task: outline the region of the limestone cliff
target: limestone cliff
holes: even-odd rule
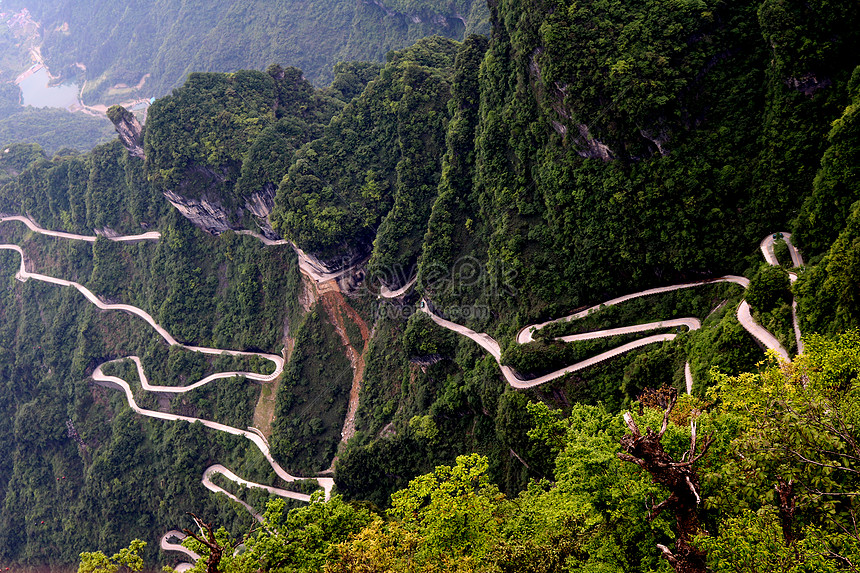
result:
[[[274,206],[274,200],[276,192],[276,187],[272,184],[268,184],[262,189],[254,193],[245,200],[245,207],[255,218],[263,235],[270,239],[275,240],[281,238],[273,229],[269,220],[269,216]]]
[[[167,190],[163,193],[170,203],[195,225],[212,234],[217,235],[231,229],[227,212],[217,199],[204,196],[197,198],[184,197],[172,190]]]
[[[143,146],[143,127],[133,114],[123,107],[119,105],[114,105],[108,109],[107,113],[108,117],[114,125],[120,139],[131,155],[142,159],[145,158]]]

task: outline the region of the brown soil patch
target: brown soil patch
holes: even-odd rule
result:
[[[349,400],[347,412],[342,432],[342,442],[348,441],[355,433],[355,420],[365,365],[364,357],[370,338],[370,331],[367,325],[357,312],[347,302],[339,290],[335,281],[330,281],[321,285],[325,290],[320,289],[321,294],[320,299],[330,321],[334,327],[343,344],[347,355],[353,367],[354,375]],[[363,342],[363,347],[360,352],[351,345],[346,330],[344,319],[344,314],[359,327]],[[334,289],[330,288],[329,283],[333,283]]]

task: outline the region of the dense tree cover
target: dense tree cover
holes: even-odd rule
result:
[[[19,107],[7,115],[0,111],[0,141],[6,144],[27,142],[40,145],[47,153],[52,154],[66,148],[72,148],[82,152],[87,151],[96,145],[110,141],[115,135],[112,125],[104,117],[95,117],[86,114],[69,112],[63,109]]]
[[[251,519],[199,484],[204,469],[213,462],[223,463],[244,478],[265,483],[278,483],[267,462],[248,441],[195,426],[156,421],[131,414],[120,392],[92,385],[86,379],[96,365],[119,356],[138,355],[152,384],[187,384],[213,372],[237,369],[266,372],[271,365],[219,356],[203,359],[202,355],[170,347],[140,320],[121,312],[99,312],[75,290],[31,281],[23,285],[12,278],[21,258],[14,252],[0,251],[0,381],[4,387],[2,437],[4,462],[0,475],[3,562],[69,565],[81,551],[99,548],[111,554],[136,537],[147,541],[146,561],[156,559],[161,528],[184,524],[184,512],[195,510],[217,518],[234,533],[247,527]],[[146,220],[166,234],[162,242],[125,245],[101,239],[92,244],[32,235],[19,222],[0,225],[0,242],[16,242],[26,250],[29,269],[79,281],[102,296],[143,307],[185,343],[281,353],[285,326],[298,316],[294,295],[298,279],[293,251],[283,248],[262,249],[258,240],[229,233],[218,239],[206,236],[173,210],[164,211],[162,200],[158,218]],[[95,192],[103,180],[123,180],[122,169],[131,158],[112,154],[110,145],[92,155],[60,157],[50,161],[34,152],[35,162],[12,183],[41,182],[43,193],[33,194],[32,212],[38,224],[63,228],[52,216],[70,208],[63,200],[79,205],[79,230],[87,234],[87,188]],[[244,428],[251,424],[261,386],[239,379],[224,380],[167,400],[142,392],[132,366],[116,364],[107,370],[128,379],[141,406],[212,420]],[[134,198],[127,187],[115,187],[110,200],[130,201]],[[84,445],[80,445],[69,434],[65,421],[70,420]],[[116,211],[129,218],[129,209],[121,206]],[[90,201],[91,209],[109,198]]]
[[[791,303],[790,281],[788,274],[780,268],[763,263],[751,280],[744,297],[752,307],[761,311],[771,310],[783,303]]]
[[[376,236],[369,271],[388,284],[399,285],[409,277],[391,276],[393,268],[408,269],[417,259],[427,218],[436,193],[448,116],[447,102],[450,96],[450,79],[458,44],[441,38],[430,38],[399,52],[393,53],[378,77],[327,126],[322,137],[301,149],[279,188],[273,220],[274,229],[302,247],[329,260],[344,256],[353,257],[369,252]]]
[[[331,324],[325,321],[322,309],[315,306],[295,331],[295,350],[279,386],[271,443],[273,454],[295,473],[312,475],[328,468],[340,442],[340,433],[345,415],[352,381],[352,369]]]
[[[96,229],[102,231],[107,227],[117,232],[138,233],[145,227],[152,224],[167,210],[167,206],[157,192],[147,181],[142,161],[129,156],[118,140],[97,147],[88,154],[80,154],[69,149],[63,149],[50,159],[33,147],[10,146],[9,158],[4,160],[6,172],[17,177],[0,182],[0,211],[13,214],[30,215],[44,228],[90,234]]]
[[[469,282],[469,257],[485,248],[483,239],[470,216],[476,212],[477,206],[471,184],[473,177],[475,160],[474,139],[478,121],[479,89],[477,71],[487,49],[487,40],[480,36],[469,36],[456,58],[451,91],[454,110],[448,129],[446,151],[443,157],[438,196],[435,201],[428,222],[417,273],[420,288],[440,304],[463,300],[464,296],[469,297],[473,290]],[[457,264],[458,254],[465,264]]]
[[[819,264],[800,276],[795,287],[798,298],[798,304],[801,326],[807,331],[832,334],[860,325],[860,300],[858,294],[860,244],[857,243],[860,236],[860,203],[855,203],[852,207],[845,226]]]
[[[83,156],[64,151],[50,160],[33,147],[16,147],[4,160],[0,211],[31,214],[44,226],[84,232],[157,228],[164,238],[155,244],[120,245],[102,239],[89,246],[29,235],[18,223],[0,227],[4,239],[24,245],[34,265],[90,285],[101,296],[140,305],[184,342],[293,354],[277,392],[270,438],[274,455],[292,469],[325,471],[338,445],[352,369],[313,285],[301,283],[290,247],[261,248],[258,240],[228,232],[208,237],[163,202],[161,191],[222,206],[230,225],[252,227],[247,199],[275,195],[274,229],[335,267],[368,257],[364,271],[341,282],[346,299],[371,327],[354,439],[338,450],[334,481],[343,499],[307,506],[294,527],[259,528],[260,552],[233,555],[244,518],[196,484],[205,464],[225,460],[247,477],[276,483],[261,458],[229,437],[134,417],[116,393],[81,383],[96,364],[134,352],[150,372],[174,384],[219,367],[136,333],[136,320],[95,311],[70,290],[11,280],[18,256],[1,253],[0,380],[9,389],[1,420],[4,493],[4,559],[33,563],[50,561],[49,547],[63,545],[55,560],[65,563],[86,537],[109,553],[138,536],[153,544],[152,529],[178,524],[191,505],[231,530],[212,534],[235,570],[300,568],[265,556],[266,549],[318,569],[463,570],[668,570],[656,547],[678,537],[671,512],[648,518],[665,493],[645,472],[617,457],[629,426],[619,412],[630,407],[639,428],[661,426],[660,385],[684,388],[684,364],[690,362],[694,396],[678,403],[661,445],[675,461],[691,455],[689,421],[695,417],[700,444],[713,432],[708,455],[695,465],[703,499],[698,516],[710,536],[696,541],[718,571],[734,561],[756,568],[835,568],[856,557],[852,516],[853,488],[851,465],[855,335],[809,339],[807,353],[790,365],[762,364],[762,351],[734,317],[744,295],[758,319],[789,346],[794,337],[785,270],[760,266],[759,239],[789,225],[813,258],[794,288],[803,331],[836,334],[858,324],[854,246],[859,216],[850,210],[855,150],[852,121],[856,93],[857,13],[849,4],[750,1],[699,3],[501,0],[492,7],[493,38],[429,39],[389,54],[385,65],[341,64],[332,88],[316,91],[295,68],[193,74],[184,87],[153,105],[145,136],[146,162],[131,158],[114,142]],[[521,393],[506,387],[494,359],[473,343],[413,313],[422,296],[453,320],[493,335],[507,355],[547,369],[576,358],[583,348],[542,341],[543,353],[511,343],[519,328],[643,288],[728,273],[751,277],[753,286],[711,285],[627,303],[557,329],[600,328],[685,315],[702,319],[702,329]],[[140,392],[141,404],[247,425],[257,392],[236,381],[165,404]],[[79,532],[56,520],[50,494],[61,495],[89,523]],[[377,285],[404,286],[418,269],[417,293],[392,300],[376,297]],[[80,451],[62,432],[71,417],[90,449]],[[795,522],[786,536],[785,514],[789,484],[794,484]],[[350,319],[344,336],[357,349],[364,340]],[[79,490],[63,490],[57,471],[74,476]],[[819,238],[820,214],[834,217],[828,236]],[[359,499],[387,509],[369,513],[348,504]],[[315,524],[344,518],[328,538]],[[385,3],[359,5],[362,14],[385,13]],[[397,17],[383,23],[396,37]],[[397,5],[425,11],[422,1]]]
[[[467,0],[453,5],[435,0],[415,5],[396,1],[356,3],[339,0],[321,0],[311,3],[288,0],[250,4],[233,0],[213,2],[163,2],[155,6],[123,3],[106,6],[96,2],[58,2],[14,0],[5,5],[6,14],[27,8],[41,25],[32,39],[13,24],[0,30],[0,66],[8,79],[0,88],[0,144],[25,141],[37,143],[52,153],[65,146],[84,151],[113,137],[109,123],[102,117],[59,109],[22,107],[20,89],[9,80],[33,65],[30,48],[37,47],[54,75],[83,87],[83,99],[88,105],[143,101],[168,94],[192,72],[230,72],[248,68],[261,70],[273,62],[302,68],[309,79],[320,87],[338,79],[338,71],[333,68],[348,60],[383,61],[388,51],[399,49],[423,37],[440,35],[461,40],[467,33],[489,33],[488,8],[484,1]]]
[[[337,101],[316,93],[298,69],[273,65],[265,72],[241,71],[230,74],[192,73],[183,86],[151,106],[146,130],[145,147],[147,171],[151,181],[160,188],[178,193],[184,197],[196,198],[207,194],[215,201],[224,201],[228,207],[234,202],[241,206],[253,194],[276,186],[290,159],[290,153],[302,143],[314,137],[319,123],[327,121],[338,107]]]
[[[146,545],[143,541],[137,539],[132,541],[128,548],[124,548],[109,558],[105,554],[100,551],[92,552],[85,552],[81,554],[81,562],[78,569],[79,573],[117,573],[121,565],[122,566],[135,573],[140,571],[143,567],[143,560],[139,554]]]
[[[693,511],[705,527],[691,542],[712,571],[851,571],[860,546],[856,523],[856,394],[860,371],[857,330],[834,339],[810,336],[808,352],[787,365],[771,359],[758,370],[735,377],[721,376],[705,402],[689,397],[667,403],[671,393],[657,392],[643,394],[637,414],[614,414],[599,406],[576,405],[564,417],[542,404],[528,404],[529,440],[545,445],[555,464],[551,480],[536,480],[516,496],[506,496],[487,478],[488,460],[476,455],[458,457],[451,466],[439,466],[392,494],[390,508],[384,512],[346,505],[339,496],[291,511],[283,521],[279,504],[270,505],[266,526],[248,535],[252,555],[225,553],[219,564],[224,573],[262,566],[264,571],[303,571],[308,565],[327,571],[664,571],[672,569],[660,553],[672,553],[672,541],[679,533],[670,505],[660,503],[670,492],[623,452],[633,426],[658,436],[662,450],[681,466],[687,465],[697,488]],[[293,527],[286,531],[281,524],[293,522]]]
[[[851,102],[840,117],[833,122],[828,138],[829,146],[822,157],[821,166],[813,182],[812,192],[807,198],[795,224],[798,244],[808,250],[809,254],[820,254],[829,246],[847,220],[852,204],[860,198],[857,171],[860,159],[860,97],[860,67],[856,67],[849,85]]]
[[[149,5],[118,3],[109,6],[97,3],[34,1],[9,3],[6,9],[27,7],[42,25],[43,41],[42,52],[54,72],[76,77],[82,72],[75,64],[85,64],[87,83],[84,98],[88,103],[114,103],[140,97],[160,97],[179,85],[189,72],[211,71],[228,72],[246,68],[261,69],[273,62],[298,66],[318,85],[328,84],[333,77],[331,68],[336,62],[346,60],[381,61],[389,50],[400,48],[420,38],[437,34],[459,39],[468,31],[488,32],[486,3],[468,0],[452,4],[441,2],[404,3],[399,1],[357,4],[340,0],[321,0],[313,3],[283,0],[250,4],[231,0],[212,2],[165,2]]]

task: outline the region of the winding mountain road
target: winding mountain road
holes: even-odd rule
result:
[[[208,428],[244,437],[252,442],[259,449],[279,478],[286,482],[301,480],[315,481],[323,490],[327,500],[330,496],[334,485],[334,479],[319,477],[304,478],[291,475],[272,458],[266,439],[254,428],[244,430],[208,420],[145,409],[139,406],[127,381],[104,373],[103,366],[128,359],[134,361],[142,388],[146,391],[177,394],[189,391],[216,380],[238,376],[262,382],[274,381],[284,370],[284,357],[270,354],[193,346],[180,343],[147,312],[131,305],[106,303],[80,283],[27,271],[24,251],[20,246],[12,244],[0,244],[0,250],[16,251],[22,259],[15,277],[23,283],[31,279],[60,286],[75,288],[89,301],[100,309],[109,311],[114,310],[127,312],[144,320],[170,345],[210,355],[258,356],[273,363],[275,367],[271,374],[235,371],[215,373],[189,385],[180,387],[150,385],[138,356],[131,356],[107,362],[96,367],[91,377],[99,384],[116,388],[124,392],[130,408],[140,415],[168,421],[198,422]],[[263,519],[253,508],[211,481],[213,475],[219,474],[242,486],[262,489],[272,494],[305,502],[311,501],[309,495],[244,480],[222,465],[216,464],[205,470],[201,483],[208,489],[225,495],[244,506],[258,521]],[[46,230],[27,217],[12,215],[0,215],[0,222],[15,221],[23,223],[34,232],[64,239],[95,242],[98,237]],[[161,537],[161,549],[179,551],[196,560],[199,556],[183,547],[168,541],[170,537],[185,537],[174,530]],[[139,235],[106,237],[111,240],[119,242],[135,242],[147,240],[159,240],[161,236],[157,231]],[[178,566],[176,571],[185,571],[192,566],[186,563]]]
[[[568,322],[582,318],[604,307],[617,305],[627,301],[642,297],[710,284],[722,282],[728,282],[740,285],[744,288],[749,287],[749,280],[742,276],[726,275],[718,278],[653,288],[647,290],[620,296],[570,315],[538,324],[527,326],[520,330],[516,338],[517,343],[522,344],[532,342],[534,333],[551,324],[562,322]]]
[[[270,239],[259,233],[248,230],[239,230],[234,232],[240,235],[251,236],[258,239],[266,246],[290,245],[297,255],[299,262],[300,271],[318,284],[321,284],[331,280],[339,278],[355,269],[358,265],[345,268],[335,272],[329,272],[316,262],[313,257],[308,255],[294,243],[285,239],[274,240]]]
[[[674,339],[677,334],[669,333],[653,335],[631,342],[537,378],[524,380],[510,367],[501,363],[501,352],[499,343],[486,333],[479,333],[466,327],[447,320],[436,314],[426,300],[422,299],[420,307],[437,324],[473,340],[492,356],[499,365],[503,376],[511,387],[519,389],[530,388],[541,385],[565,375],[588,367],[643,346]],[[533,334],[551,324],[576,320],[604,307],[616,305],[636,298],[721,282],[729,282],[748,288],[749,280],[742,276],[727,275],[719,278],[654,288],[621,296],[564,317],[525,327],[519,331],[515,339],[517,344],[525,344],[534,341]],[[670,327],[685,327],[689,330],[696,330],[702,325],[696,318],[681,318],[564,336],[556,339],[565,342],[570,342],[635,333]],[[782,359],[789,360],[789,354],[774,335],[753,320],[748,303],[744,299],[737,308],[737,317],[742,327],[764,346],[777,352]],[[779,264],[773,254],[773,236],[769,235],[761,243],[761,249],[768,263]],[[803,264],[801,256],[790,242],[790,234],[783,232],[783,237],[788,245],[795,267]],[[796,302],[793,306],[795,336],[798,343],[798,351],[802,353],[803,347],[795,309]],[[688,361],[684,370],[687,393],[692,391],[693,379]]]
[[[417,281],[417,275],[416,275],[402,287],[392,292],[386,285],[381,286],[380,291],[380,296],[388,299],[397,298],[404,295]]]
[[[781,266],[774,252],[774,235],[769,235],[760,242],[760,248],[767,262],[774,266]],[[790,241],[792,235],[787,232],[780,233],[788,248],[793,267],[797,268],[803,266],[803,260],[800,254]],[[797,313],[797,303],[796,300],[792,302],[792,319],[798,353],[804,353],[804,344],[802,340]],[[797,275],[792,272],[788,272],[791,283],[797,280]]]
[[[177,530],[170,530],[163,535],[160,539],[160,549],[167,551],[175,551],[183,553],[193,560],[198,560],[201,556],[195,552],[185,547],[179,543],[168,541],[172,538],[176,538],[180,540],[180,542],[185,539],[186,535],[185,533]],[[179,566],[175,570],[180,571]]]
[[[41,227],[28,217],[17,215],[12,215],[0,214],[0,223],[10,221],[16,221],[24,223],[30,229],[35,232],[49,236],[88,242],[95,242],[99,236],[93,236],[81,235],[57,231],[48,230]],[[138,235],[116,236],[102,235],[111,240],[118,242],[136,242],[148,240],[159,240],[161,236],[160,232],[153,231]]]
[[[772,234],[765,237],[760,244],[760,248],[766,261],[773,266],[781,266],[774,252],[774,235]],[[791,237],[791,233],[786,232],[782,232],[775,235],[782,235],[782,238],[788,247],[793,267],[799,267],[803,266],[802,256],[800,254],[790,241]]]
[[[485,333],[478,333],[464,326],[456,324],[441,317],[430,310],[426,301],[422,300],[421,310],[428,314],[432,320],[441,326],[472,339],[494,357],[498,364],[505,379],[511,387],[518,389],[526,389],[538,386],[570,373],[584,369],[637,348],[658,342],[662,342],[674,339],[678,335],[671,333],[652,335],[623,345],[548,374],[532,379],[524,380],[509,366],[502,364],[500,347],[497,341]],[[599,331],[577,335],[577,340],[583,340],[623,334],[626,328],[614,329],[614,334],[605,334],[604,331]],[[644,324],[632,327],[631,332],[642,332]],[[697,319],[681,319],[689,322],[689,324],[698,323]],[[663,328],[659,326],[653,326],[649,329]],[[654,325],[663,323],[650,323]]]
[[[184,392],[203,385],[214,380],[238,376],[243,376],[247,378],[263,382],[275,380],[283,371],[284,363],[283,357],[277,355],[184,345],[176,340],[173,336],[157,323],[151,315],[139,308],[131,305],[106,303],[84,286],[76,282],[27,271],[23,251],[18,245],[0,244],[0,250],[12,250],[18,252],[21,256],[21,264],[15,278],[23,282],[32,279],[61,286],[73,287],[83,294],[88,300],[102,310],[114,310],[123,311],[139,317],[146,321],[170,346],[178,346],[189,350],[211,355],[225,354],[239,356],[259,356],[275,364],[275,372],[267,375],[250,372],[226,372],[212,375],[190,386],[182,387],[150,386],[147,390],[163,392]],[[143,372],[138,358],[133,357],[138,367],[139,373]]]
[[[32,279],[62,286],[72,286],[84,294],[88,300],[103,310],[122,310],[143,318],[170,344],[210,354],[256,355],[274,362],[276,366],[275,373],[267,375],[245,372],[227,372],[215,374],[186,387],[150,386],[137,356],[130,357],[136,364],[142,387],[151,391],[182,393],[217,379],[232,377],[239,375],[258,380],[274,380],[283,370],[283,357],[266,354],[188,346],[180,344],[147,313],[141,309],[128,305],[103,303],[100,299],[85,287],[75,282],[39,274],[28,272],[25,267],[23,250],[17,245],[0,244],[0,250],[14,250],[22,256],[21,266],[15,277],[22,281]],[[147,417],[172,421],[199,422],[209,428],[245,437],[255,444],[268,461],[278,476],[285,481],[290,482],[300,479],[309,479],[317,481],[328,498],[333,487],[333,480],[329,478],[297,478],[285,471],[271,456],[268,445],[263,437],[252,431],[243,430],[207,420],[144,409],[138,406],[128,383],[119,377],[104,374],[103,369],[104,365],[125,360],[125,357],[97,366],[92,375],[93,380],[124,390],[130,407],[136,412]],[[291,491],[293,499],[303,499],[308,497]]]
[[[262,382],[274,381],[283,371],[284,359],[278,355],[191,346],[180,343],[145,311],[132,305],[106,303],[82,285],[76,282],[27,271],[24,250],[17,245],[0,244],[0,250],[14,250],[22,257],[16,278],[22,281],[31,279],[76,289],[100,309],[123,311],[144,319],[168,344],[211,355],[259,356],[275,364],[274,373],[266,375],[250,372],[220,372],[183,387],[150,385],[139,358],[134,356],[114,360],[98,366],[91,376],[96,382],[122,390],[131,408],[140,415],[169,421],[198,422],[208,428],[244,437],[252,442],[262,453],[280,479],[287,482],[305,479],[316,481],[328,499],[335,483],[331,478],[299,478],[288,473],[272,458],[267,441],[253,427],[245,430],[202,419],[145,409],[137,405],[129,383],[119,377],[107,375],[102,371],[104,365],[129,359],[135,363],[142,388],[146,391],[164,393],[184,393],[218,379],[241,376]],[[532,388],[643,346],[674,339],[677,335],[673,333],[656,334],[628,343],[535,379],[522,380],[512,368],[501,364],[500,344],[488,334],[477,332],[447,320],[432,311],[428,302],[422,299],[420,309],[439,325],[469,338],[477,343],[497,361],[505,379],[512,387],[520,389]],[[749,280],[741,276],[727,275],[720,278],[655,288],[618,297],[568,316],[523,328],[516,336],[516,343],[523,344],[533,341],[534,333],[550,324],[579,319],[602,307],[616,305],[631,299],[719,282],[729,282],[748,287]],[[212,476],[220,475],[242,486],[262,489],[271,494],[307,502],[311,499],[309,495],[244,480],[222,465],[216,464],[206,468],[201,482],[207,489],[227,496],[242,505],[258,520],[263,519],[251,506],[212,482]],[[700,320],[693,318],[681,318],[564,336],[558,340],[569,342],[643,332],[659,329],[684,327],[692,331],[701,327]],[[252,231],[238,231],[238,234],[254,236],[266,245],[290,245],[297,253],[301,272],[320,285],[350,272],[352,268],[333,273],[327,272],[297,246],[286,240],[272,240]],[[744,300],[738,307],[737,316],[742,326],[767,348],[773,349],[784,359],[788,359],[788,353],[774,336],[752,320],[748,303]],[[0,222],[13,221],[21,222],[35,232],[59,238],[95,242],[97,237],[47,230],[39,226],[31,218],[15,215],[0,215]],[[161,549],[181,552],[196,561],[200,556],[180,545],[169,542],[170,538],[184,538],[184,534],[172,529],[161,538]],[[132,242],[161,239],[160,232],[150,232],[138,235],[106,237],[116,242]],[[773,236],[769,235],[761,243],[760,247],[768,264],[778,264],[773,251]],[[395,292],[383,287],[379,294],[384,298],[395,298],[404,295],[416,282],[417,276]],[[803,264],[800,255],[790,242],[790,234],[783,233],[795,267]],[[693,384],[689,363],[685,363],[685,377],[688,394]],[[802,343],[795,311],[793,323],[800,353]],[[185,572],[191,564],[180,564],[176,570]]]

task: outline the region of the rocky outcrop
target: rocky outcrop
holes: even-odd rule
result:
[[[141,124],[131,112],[119,105],[115,105],[107,110],[107,116],[114,125],[122,143],[128,150],[132,156],[145,159],[143,144],[143,129]]]
[[[357,264],[367,259],[369,255],[369,248],[346,246],[340,251],[343,255],[329,259],[324,260],[311,253],[307,253],[294,244],[294,249],[302,261],[312,273],[320,276],[333,275],[337,274],[346,269],[353,267]]]
[[[600,159],[604,161],[609,161],[615,158],[612,151],[607,145],[592,137],[591,136],[588,127],[584,124],[579,124],[578,129],[580,137],[575,139],[575,143],[583,149],[577,149],[577,154],[586,158]]]
[[[245,200],[245,207],[256,219],[262,234],[268,238],[274,240],[281,238],[272,228],[269,216],[274,206],[274,200],[276,192],[276,187],[272,184],[268,184],[262,189],[254,193]]]
[[[785,80],[786,84],[791,88],[809,97],[813,96],[815,92],[831,85],[832,81],[826,77],[819,78],[815,73],[810,72],[798,77],[790,77]]]
[[[654,144],[661,156],[665,156],[668,152],[665,147],[669,140],[669,132],[664,125],[653,129],[640,129],[640,135],[647,140]]]
[[[212,234],[217,235],[231,229],[227,212],[218,201],[209,199],[204,196],[198,199],[184,197],[170,190],[162,192],[170,203],[195,225]]]

